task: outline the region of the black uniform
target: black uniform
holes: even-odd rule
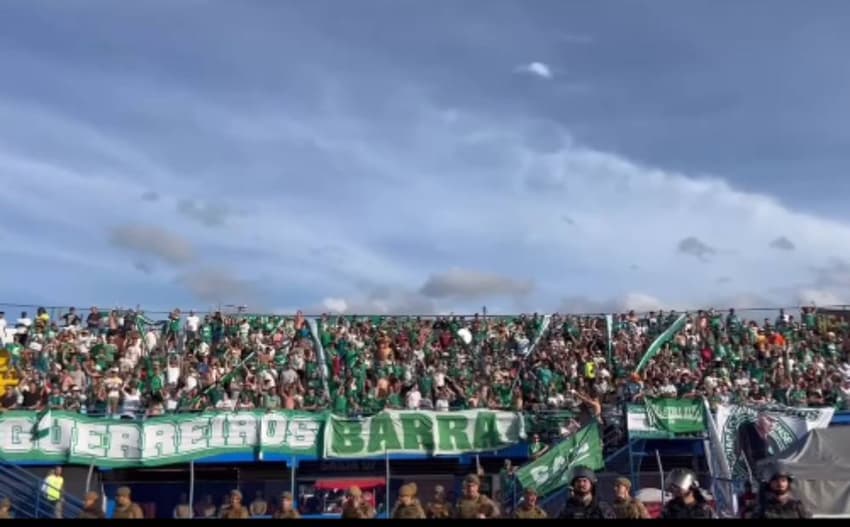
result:
[[[607,503],[599,501],[595,495],[589,503],[586,503],[576,496],[572,496],[567,501],[559,516],[561,519],[616,519],[616,514],[612,507]]]
[[[811,518],[811,514],[800,501],[794,498],[790,498],[783,502],[778,500],[775,496],[771,495],[766,501],[764,505],[757,515],[758,518],[773,519],[800,519]]]
[[[698,498],[694,504],[690,505],[685,504],[681,498],[674,498],[665,505],[662,512],[662,518],[668,519],[707,519],[716,517],[709,504]]]

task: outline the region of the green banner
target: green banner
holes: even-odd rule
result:
[[[154,417],[140,422],[101,419],[73,413],[57,412],[11,412],[0,415],[0,460],[7,461],[90,464],[94,460],[98,466],[116,468],[174,464],[222,454],[273,454],[318,456],[322,439],[321,435],[326,417],[322,414],[289,411],[271,412],[254,411]]]
[[[635,371],[639,372],[660,352],[661,348],[681,331],[687,325],[687,314],[682,314],[667,329],[652,342],[636,367]]]
[[[672,438],[705,433],[707,429],[705,407],[701,400],[679,399],[650,399],[643,405],[628,405],[627,410],[627,430],[631,438]]]
[[[572,468],[579,465],[598,470],[604,468],[603,446],[598,423],[593,422],[583,428],[554,447],[540,458],[525,465],[517,471],[517,477],[524,489],[534,487],[540,496],[545,496],[569,484]]]
[[[648,423],[651,428],[664,431],[674,435],[700,433],[706,430],[705,417],[705,407],[701,400],[677,399],[655,399],[645,401],[646,414]]]
[[[324,458],[364,458],[398,453],[405,454],[450,455],[497,450],[517,443],[525,438],[524,421],[521,414],[517,413],[482,410],[469,410],[453,412],[416,411],[385,411],[371,417],[356,419],[328,415],[324,443]]]

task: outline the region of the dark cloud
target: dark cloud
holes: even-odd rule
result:
[[[636,264],[631,264],[629,268],[631,269],[629,270],[636,271],[640,269],[640,267]]]
[[[223,225],[232,212],[226,206],[207,203],[200,203],[192,200],[185,199],[179,201],[177,205],[177,211],[181,214],[209,227],[215,227]]]
[[[573,296],[562,299],[559,305],[559,312],[573,314],[602,314],[627,312],[631,310],[642,312],[655,311],[665,307],[661,301],[649,295],[637,293],[633,293],[612,298],[599,300],[581,296]]]
[[[150,256],[154,256],[171,265],[182,265],[195,260],[194,248],[189,241],[162,228],[154,226],[138,225],[125,225],[113,229],[108,242],[115,247]]]
[[[788,239],[786,236],[781,236],[770,242],[769,247],[775,249],[780,250],[791,251],[795,250],[795,244]]]
[[[561,220],[565,223],[569,225],[574,226],[575,225],[575,221],[569,216],[565,214],[561,216]]]
[[[531,292],[534,287],[533,281],[518,281],[510,278],[497,275],[462,269],[453,269],[445,273],[431,275],[420,289],[421,294],[430,298],[447,298],[472,299],[495,296],[522,296]]]
[[[158,193],[154,191],[147,191],[140,196],[143,201],[154,202],[158,201],[160,197]]]
[[[238,278],[223,269],[215,268],[206,268],[200,270],[183,273],[177,279],[178,283],[187,289],[197,299],[206,302],[217,304],[246,304],[252,309],[258,308],[259,296],[255,283]]]
[[[731,282],[732,280],[732,278],[727,276],[723,276],[718,278],[717,281],[718,284],[727,284]]]
[[[820,288],[850,288],[850,262],[840,259],[835,259],[827,265],[823,267],[815,267],[813,270],[815,280],[813,286]]]
[[[706,261],[709,256],[717,253],[716,249],[708,245],[696,237],[694,235],[681,240],[677,246],[678,253],[694,256],[702,261]]]
[[[136,261],[133,265],[135,269],[145,274],[149,275],[153,273],[154,267],[150,264],[146,262],[140,261]]]

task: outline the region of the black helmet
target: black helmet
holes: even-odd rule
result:
[[[773,481],[779,478],[783,477],[787,479],[789,483],[793,481],[794,478],[790,472],[784,469],[777,469],[773,471],[769,481]]]
[[[574,484],[577,479],[583,478],[587,479],[595,486],[597,483],[597,476],[593,470],[585,466],[576,466],[573,470],[571,481],[571,484]]]

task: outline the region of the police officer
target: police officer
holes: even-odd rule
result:
[[[301,517],[298,511],[294,509],[292,492],[286,491],[281,494],[281,501],[280,508],[273,516],[274,519],[297,519]]]
[[[478,476],[474,474],[469,474],[464,480],[464,493],[457,503],[456,509],[458,518],[465,519],[473,519],[477,518],[482,519],[499,517],[499,510],[496,504],[485,495],[479,493],[480,483]]]
[[[446,498],[445,488],[441,485],[436,485],[434,491],[434,499],[426,505],[426,514],[429,519],[444,519],[453,517],[453,509],[451,503]]]
[[[223,509],[220,515],[222,519],[246,519],[250,517],[249,511],[242,503],[243,498],[242,494],[239,490],[233,489],[230,494],[230,501],[229,506]]]
[[[361,490],[358,486],[351,486],[348,493],[348,498],[344,503],[342,509],[342,519],[372,519],[375,515],[375,511],[371,504],[367,502],[363,499],[363,494]]]
[[[13,519],[14,516],[11,510],[12,505],[11,500],[7,497],[3,497],[5,498],[0,499],[0,519]]]
[[[524,498],[522,502],[514,513],[514,517],[520,519],[546,519],[547,515],[545,511],[537,505],[538,495],[536,489],[529,487],[524,490]]]
[[[622,477],[618,477],[615,481],[614,487],[615,497],[612,506],[618,519],[649,519],[650,517],[643,503],[639,500],[631,496],[631,482],[628,478]]]
[[[406,484],[401,487],[399,491],[399,499],[392,513],[392,518],[405,519],[423,519],[426,517],[425,512],[418,501],[415,496],[417,490],[415,484]]]
[[[612,519],[616,517],[614,511],[610,505],[598,500],[596,493],[597,477],[593,470],[584,466],[578,466],[574,468],[571,483],[572,493],[558,517],[566,519]]]
[[[132,501],[131,496],[131,491],[129,487],[124,486],[117,489],[116,494],[116,506],[113,515],[113,519],[144,519],[144,515],[140,506]]]
[[[80,519],[101,519],[105,518],[99,493],[93,491],[86,493],[84,500],[84,505],[78,517]]]
[[[715,514],[699,489],[699,484],[695,474],[691,471],[686,469],[673,469],[667,478],[668,488],[673,495],[673,499],[666,503],[662,511],[662,518],[681,519],[695,519],[716,518]]]
[[[810,518],[811,514],[805,507],[802,502],[793,497],[790,487],[793,478],[791,474],[783,470],[777,470],[772,474],[765,498],[765,502],[758,514],[759,518],[772,519],[778,518],[799,519]]]

